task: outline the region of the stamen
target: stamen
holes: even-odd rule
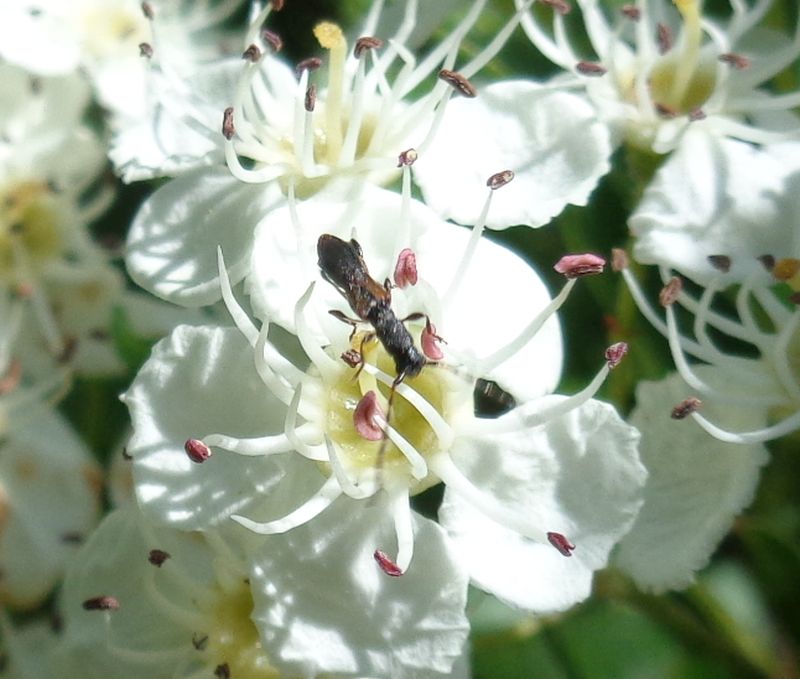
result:
[[[227,272],[221,247],[217,245],[218,272],[223,302],[235,325],[244,336],[251,346],[255,346],[258,335],[258,331],[244,310],[235,299]]]
[[[571,12],[571,5],[565,0],[539,0],[543,5],[551,7],[554,10],[560,15],[564,16]]]
[[[428,319],[424,328],[421,334],[421,347],[425,356],[432,361],[441,361],[444,355],[438,343],[443,341],[441,337],[437,335],[435,326]]]
[[[357,39],[354,49],[354,56],[358,59],[366,52],[369,50],[379,49],[384,46],[384,41],[379,38],[370,36],[365,36]]]
[[[468,79],[459,73],[448,69],[441,69],[438,75],[439,79],[447,83],[456,91],[467,98],[473,98],[477,96],[477,90]]]
[[[209,447],[214,446],[244,456],[264,456],[289,452],[293,450],[292,444],[283,433],[280,434],[249,438],[240,438],[219,434],[211,434],[204,437],[202,442]]]
[[[593,77],[597,77],[607,74],[607,69],[602,64],[595,62],[581,61],[576,64],[576,70],[582,75]]]
[[[393,561],[390,558],[385,552],[376,549],[373,556],[375,560],[383,572],[389,576],[396,577],[403,575],[403,570]]]
[[[233,119],[234,107],[229,107],[224,110],[223,114],[222,133],[226,140],[230,141],[235,134],[235,128]]]
[[[618,366],[628,351],[628,344],[624,342],[619,342],[612,345],[606,349],[605,356],[609,369],[613,369]]]
[[[620,11],[622,15],[631,20],[637,22],[641,19],[641,11],[636,5],[630,4],[626,4],[621,7]]]
[[[312,335],[304,316],[304,311],[316,284],[312,282],[295,306],[294,317],[297,336],[303,349],[311,361],[320,372],[325,382],[333,382],[340,369],[339,364],[319,346]]]
[[[734,53],[726,53],[720,55],[718,58],[720,62],[727,64],[737,70],[743,70],[748,69],[751,65],[750,59],[742,55]]]
[[[399,154],[397,167],[411,166],[415,163],[418,158],[418,154],[416,150],[411,148],[404,151]]]
[[[350,497],[357,500],[366,498],[375,494],[378,489],[378,485],[374,484],[370,487],[362,488],[351,480],[343,466],[334,446],[330,438],[326,436],[325,441],[326,448],[328,452],[328,461],[335,476],[343,492]]]
[[[142,13],[146,19],[152,21],[154,18],[154,14],[152,6],[149,2],[143,1],[140,6]]]
[[[554,270],[569,279],[602,273],[606,262],[605,258],[589,253],[569,255],[564,256],[553,266]]]
[[[384,439],[384,434],[382,426],[386,421],[386,417],[379,405],[375,391],[370,390],[361,397],[353,413],[353,419],[355,428],[358,434],[367,441],[378,441]]]
[[[277,53],[281,51],[283,47],[283,40],[278,34],[266,28],[262,28],[260,35],[261,39],[265,44],[269,45],[273,53]]]
[[[82,602],[82,607],[88,611],[117,611],[120,607],[119,601],[113,596],[104,595],[104,596],[93,597]]]
[[[727,273],[730,271],[731,263],[731,257],[724,255],[711,255],[707,257],[710,264],[716,269],[723,273]]]
[[[310,113],[314,111],[316,103],[316,86],[312,83],[307,88],[304,100],[304,105],[305,111]],[[310,126],[306,126],[307,129]]]
[[[498,189],[508,184],[514,179],[515,175],[512,170],[505,170],[494,174],[487,179],[486,185],[493,191]]]
[[[258,534],[267,535],[284,533],[313,519],[333,503],[342,494],[342,489],[336,477],[329,477],[318,492],[297,509],[280,519],[264,523],[255,521],[239,515],[231,515],[232,519],[249,530]]]
[[[152,45],[146,42],[143,42],[139,44],[140,57],[149,59],[153,57],[154,51]]]
[[[325,452],[320,446],[312,446],[302,440],[298,434],[297,419],[302,392],[303,382],[298,383],[291,401],[288,406],[284,424],[284,434],[291,443],[296,452],[309,459],[315,461],[326,461]],[[317,428],[309,425],[309,432],[318,433]],[[305,434],[306,426],[302,427]]]
[[[148,554],[148,562],[159,568],[172,556],[168,552],[158,549],[152,549]]]
[[[658,23],[657,26],[657,36],[656,40],[658,45],[659,53],[663,55],[670,51],[673,47],[674,41],[671,29],[666,24]]]
[[[671,412],[670,417],[676,420],[681,420],[698,411],[702,405],[702,401],[695,397],[690,397],[685,399],[674,407]]]
[[[428,473],[428,468],[424,458],[408,440],[404,437],[394,428],[385,421],[387,437],[397,448],[406,459],[410,466],[412,476],[417,480],[421,480],[427,477]],[[378,460],[380,466],[383,460]]]
[[[295,68],[295,73],[299,79],[304,71],[313,72],[319,69],[322,64],[322,59],[318,57],[310,57],[298,62]]]
[[[204,443],[198,439],[193,439],[189,438],[184,445],[184,449],[191,461],[199,464],[204,462],[212,456],[212,450]]]
[[[564,557],[572,557],[572,551],[576,548],[574,544],[569,541],[563,534],[554,532],[547,532],[547,538],[551,545],[557,549]]]
[[[697,412],[690,416],[708,433],[720,441],[739,444],[747,444],[762,443],[779,438],[791,433],[800,428],[800,411],[774,425],[757,430],[737,433],[727,431],[713,424]]]
[[[407,287],[416,285],[418,278],[415,253],[411,248],[405,248],[399,253],[393,276],[395,286],[402,289]]]
[[[682,290],[682,280],[674,275],[662,289],[659,294],[659,303],[664,307],[671,307],[677,300]]]
[[[398,547],[398,552],[396,564],[402,574],[407,571],[412,559],[414,549],[413,522],[408,493],[404,489],[393,494],[391,511],[392,510]]]
[[[242,58],[251,63],[256,63],[261,60],[262,56],[261,50],[254,44],[250,44],[247,48],[242,54]]]
[[[612,271],[617,272],[623,271],[623,270],[628,268],[629,264],[629,259],[625,250],[618,248],[612,248]]]

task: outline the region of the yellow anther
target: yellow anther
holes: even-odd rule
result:
[[[774,277],[778,280],[786,283],[794,290],[800,290],[800,259],[792,258],[786,258],[776,261],[773,271]]]

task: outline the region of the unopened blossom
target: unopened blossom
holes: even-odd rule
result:
[[[444,360],[426,359],[418,375],[395,380],[402,367],[370,333],[370,325],[352,327],[330,314],[352,316],[346,299],[316,271],[312,236],[298,228],[299,242],[276,249],[271,229],[260,231],[254,255],[264,273],[252,282],[252,304],[263,319],[260,328],[243,312],[223,274],[223,297],[240,331],[180,328],[157,348],[125,397],[134,419],[134,436],[130,443],[138,500],[148,512],[188,528],[202,529],[231,517],[258,535],[284,535],[311,552],[330,541],[353,540],[358,515],[375,502],[394,527],[394,535],[372,544],[376,563],[358,563],[380,577],[411,575],[426,548],[417,538],[429,521],[413,514],[411,497],[442,481],[447,485],[440,520],[459,559],[449,578],[468,572],[474,582],[518,606],[541,611],[561,610],[589,595],[592,573],[605,564],[610,550],[630,526],[638,510],[645,473],[636,454],[637,432],[623,423],[612,408],[591,398],[611,369],[598,356],[599,374],[584,390],[571,397],[549,395],[559,374],[561,349],[554,314],[578,279],[571,279],[552,301],[537,276],[521,259],[502,248],[439,220],[420,204],[395,201],[393,210],[374,197],[355,208],[340,201],[309,200],[295,206],[298,220],[325,218],[325,231],[345,242],[356,234],[371,276],[379,282],[396,269],[396,255],[412,242],[419,275],[417,285],[391,289],[391,306],[398,319],[413,315],[407,325],[414,343],[433,323]],[[498,383],[516,397],[518,406],[496,421],[475,417],[474,396],[478,376]],[[325,527],[346,508],[334,538]],[[297,337],[281,336],[271,319],[291,330]],[[284,287],[280,298],[267,292],[279,279]],[[285,300],[298,291],[290,319]],[[363,436],[376,427],[385,431],[385,437]],[[367,229],[379,216],[386,229]],[[253,366],[246,358],[248,344],[254,351]],[[326,271],[332,282],[336,264]]]
[[[466,620],[461,613],[460,626],[447,619],[448,611],[463,606],[463,601],[448,602],[445,597],[454,593],[452,584],[419,577],[404,583],[378,578],[358,578],[351,565],[357,554],[342,549],[310,557],[295,554],[282,538],[272,539],[268,559],[255,562],[229,530],[190,533],[150,523],[133,505],[109,515],[80,554],[66,578],[59,609],[64,623],[63,638],[56,654],[60,667],[81,677],[194,677],[198,676],[269,677],[363,676],[364,656],[372,657],[369,676],[444,676],[425,665],[437,658],[428,645],[443,643],[451,633],[455,640],[450,651],[458,655],[466,633]],[[317,581],[309,577],[309,564],[319,565],[319,558],[327,558],[327,568],[317,568]],[[375,509],[361,524],[367,535],[377,529],[367,521],[381,516]]]
[[[198,3],[179,0],[74,0],[68,3],[57,0],[9,0],[0,6],[0,54],[8,61],[42,76],[76,74],[80,67],[87,72],[102,104],[119,116],[138,118],[148,106],[148,57],[166,58],[172,67],[180,71],[188,64],[218,56],[225,36],[219,25],[232,16],[242,4],[242,0],[202,0]]]
[[[643,505],[631,530],[622,540],[614,562],[631,575],[639,587],[656,592],[685,587],[692,583],[698,570],[704,567],[737,516],[752,500],[758,483],[760,468],[769,460],[765,445],[757,443],[735,445],[710,438],[703,430],[672,418],[671,409],[691,391],[679,375],[674,373],[665,379],[655,382],[641,381],[637,387],[635,408],[629,420],[641,433],[640,454],[648,472]],[[745,403],[703,402],[702,411],[730,427],[759,427],[765,424],[765,413]],[[720,390],[725,387],[727,376],[706,365],[697,370],[707,381],[718,380]]]
[[[579,90],[617,139],[663,154],[677,148],[684,133],[690,128],[751,143],[766,143],[797,135],[798,119],[790,113],[800,101],[798,93],[772,94],[766,86],[772,78],[791,65],[800,53],[800,41],[796,29],[790,36],[764,30],[760,23],[772,2],[749,3],[730,1],[730,12],[724,20],[705,16],[701,0],[670,0],[638,1],[621,9],[590,0],[575,1],[592,49],[588,53],[570,37],[571,33],[566,30],[564,13],[553,7],[542,13],[527,12],[521,24],[537,50],[565,72],[551,83],[562,89]],[[522,0],[515,0],[517,7],[523,6]]]
[[[219,107],[212,131],[218,147],[199,157],[193,146],[188,153],[200,166],[222,153],[225,161],[184,173],[164,185],[143,205],[129,233],[127,264],[133,280],[157,296],[192,307],[219,300],[219,280],[216,274],[216,246],[223,247],[228,274],[234,284],[246,276],[254,229],[272,210],[285,205],[290,197],[307,198],[322,190],[334,191],[345,200],[359,202],[364,186],[388,184],[401,176],[397,158],[424,157],[427,147],[446,125],[448,103],[461,96],[468,82],[501,48],[519,20],[513,15],[495,37],[464,64],[458,60],[461,44],[481,14],[488,0],[474,0],[454,28],[428,54],[417,58],[406,45],[418,26],[418,1],[408,1],[401,22],[385,35],[376,35],[384,3],[374,2],[357,32],[349,37],[340,26],[328,21],[310,27],[321,49],[298,64],[287,63],[280,52],[281,40],[269,27],[273,4],[268,2],[243,36],[241,58],[230,100]],[[200,108],[187,92],[187,117],[200,110],[203,121],[210,96],[203,96]],[[457,188],[461,193],[472,191],[467,185]],[[440,72],[451,74],[446,78],[434,78]],[[450,193],[455,183],[440,188]],[[281,11],[299,11],[290,5]]]

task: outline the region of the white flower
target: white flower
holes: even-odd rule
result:
[[[732,445],[711,439],[700,429],[669,418],[670,409],[685,396],[686,384],[674,373],[667,378],[656,382],[640,381],[636,393],[636,406],[629,421],[642,433],[640,452],[649,474],[645,488],[645,501],[630,532],[622,540],[615,559],[617,565],[630,573],[639,587],[659,592],[668,589],[685,587],[693,582],[696,571],[705,566],[718,543],[729,530],[734,519],[752,500],[759,478],[760,467],[769,459],[763,444]],[[733,426],[764,426],[764,413],[745,404],[709,403],[707,407],[721,421]],[[714,379],[714,368],[700,367],[697,371],[710,381]],[[717,379],[725,377],[717,372]]]
[[[66,679],[66,675],[60,672],[54,661],[55,649],[59,638],[51,621],[34,621],[14,626],[3,612],[0,616],[0,631],[2,631],[2,640],[3,674],[9,679],[50,679],[55,676]],[[71,675],[77,679],[78,675]]]
[[[582,88],[603,122],[610,126],[615,136],[658,153],[667,153],[678,146],[684,132],[690,128],[759,144],[797,135],[798,119],[787,113],[800,103],[800,93],[770,94],[764,85],[793,62],[800,53],[800,29],[790,36],[763,30],[759,25],[771,2],[767,0],[750,5],[744,2],[730,1],[731,12],[727,21],[717,21],[703,15],[701,0],[657,0],[624,5],[613,19],[598,0],[577,0],[584,26],[594,54],[582,55],[566,29],[563,14],[570,9],[566,2],[552,2],[552,31],[544,27],[533,11],[524,16],[521,24],[534,45],[552,62],[567,72],[553,82],[564,89]]]
[[[714,138],[691,131],[669,162],[659,170],[628,223],[637,240],[633,249],[638,260],[659,265],[662,281],[669,288],[660,301],[665,308],[665,318],[653,308],[630,270],[623,266],[623,275],[642,313],[668,340],[675,364],[690,389],[683,397],[695,396],[710,403],[739,404],[758,411],[764,416],[760,427],[748,429],[744,422],[720,422],[701,411],[690,414],[704,429],[724,442],[755,443],[779,437],[800,428],[800,394],[796,353],[798,315],[796,300],[799,246],[795,227],[799,213],[797,143],[785,143],[754,148],[737,141]],[[693,326],[682,326],[673,308],[675,303],[691,314]],[[738,351],[718,341],[719,333],[736,339]],[[685,291],[678,278],[671,284],[673,273],[691,280]],[[713,371],[695,371],[697,361],[713,366]],[[713,159],[717,172],[710,169],[702,160]],[[721,303],[726,297],[731,301],[725,311]]]
[[[64,75],[76,72],[79,67],[87,69],[103,105],[120,115],[139,118],[147,105],[147,64],[140,54],[157,43],[161,58],[168,59],[172,67],[180,69],[189,63],[218,56],[221,36],[218,26],[237,10],[243,0],[203,0],[197,3],[178,0],[155,0],[143,3],[138,0],[7,0],[0,9],[0,53],[8,61],[41,75]]]
[[[498,52],[518,21],[513,16],[494,39],[455,72],[460,43],[478,18],[487,0],[474,0],[462,20],[429,54],[418,60],[405,45],[417,26],[417,0],[408,0],[402,22],[385,42],[374,36],[384,3],[374,2],[354,42],[349,43],[341,27],[326,21],[314,27],[314,34],[326,54],[324,61],[312,56],[295,67],[278,59],[279,37],[262,27],[273,8],[270,2],[254,20],[245,37],[244,54],[232,100],[217,112],[213,132],[227,163],[227,169],[213,165],[182,174],[158,190],[144,205],[129,232],[127,266],[135,282],[158,296],[190,307],[210,303],[219,299],[219,282],[216,272],[216,246],[222,246],[232,283],[237,283],[246,274],[255,226],[272,210],[286,204],[287,198],[310,196],[321,190],[336,191],[342,199],[356,201],[364,184],[383,185],[400,177],[400,165],[421,157],[439,130],[451,96],[472,87],[466,80]],[[187,101],[186,117],[197,123],[206,119],[207,104],[219,95],[206,96],[178,95]],[[182,169],[214,161],[216,151],[200,152],[192,144]],[[425,80],[443,71],[445,76],[417,95]]]
[[[40,401],[42,395],[36,387],[28,387],[24,381],[5,394],[0,391],[0,559],[0,602],[13,608],[32,608],[40,604],[60,580],[67,563],[74,556],[78,544],[89,534],[97,520],[102,477],[87,448],[65,420],[51,408]],[[9,388],[8,375],[4,373],[4,387]]]
[[[636,454],[637,432],[623,423],[610,407],[590,399],[609,371],[607,364],[585,390],[570,398],[549,396],[559,372],[560,345],[553,315],[576,281],[572,280],[552,303],[534,271],[507,250],[436,219],[423,205],[405,204],[394,217],[378,196],[356,205],[310,199],[294,207],[298,221],[323,217],[326,231],[348,237],[355,227],[376,281],[393,271],[398,246],[414,242],[419,281],[415,285],[391,291],[396,315],[423,311],[436,323],[410,322],[414,338],[421,330],[423,348],[439,332],[446,340],[442,364],[422,366],[418,376],[395,381],[399,368],[382,343],[369,339],[326,313],[332,308],[345,309],[345,302],[328,283],[308,286],[318,277],[309,253],[314,241],[307,229],[298,229],[299,242],[275,250],[273,229],[263,228],[254,255],[263,274],[252,282],[254,307],[276,305],[267,317],[285,321],[285,298],[303,286],[290,323],[305,356],[292,363],[265,321],[259,331],[237,303],[223,275],[223,295],[237,325],[255,352],[255,377],[244,352],[245,344],[230,331],[179,328],[168,341],[159,345],[125,397],[132,413],[135,433],[130,445],[139,502],[162,518],[195,529],[215,524],[229,515],[256,533],[290,535],[301,526],[310,530],[343,503],[354,518],[371,502],[379,502],[394,522],[397,548],[381,543],[371,545],[381,568],[391,574],[414,573],[415,529],[410,497],[444,480],[446,486],[442,522],[476,582],[518,605],[541,610],[560,610],[588,595],[593,571],[604,566],[611,548],[629,527],[638,509],[644,473]],[[473,395],[477,377],[496,380],[519,400],[519,405],[497,421],[475,417]],[[256,290],[273,277],[284,286],[280,297]],[[184,443],[191,458],[201,462],[216,446],[241,455],[216,455],[198,467],[183,452]],[[479,541],[493,539],[496,549],[477,549]],[[524,314],[516,291],[525,291]],[[380,218],[384,229],[366,228]],[[391,408],[387,402],[393,384],[396,391]],[[349,350],[347,363],[338,357]]]
[[[64,623],[63,640],[56,656],[60,667],[83,677],[194,677],[365,676],[441,677],[430,666],[446,653],[459,654],[466,633],[463,594],[457,591],[458,585],[420,576],[403,583],[377,578],[354,578],[350,564],[359,551],[329,550],[309,558],[277,537],[264,546],[264,557],[250,558],[230,531],[190,533],[149,523],[134,505],[109,515],[77,558],[65,581],[60,608]],[[364,515],[362,527],[367,535],[380,529],[368,521],[381,517],[374,509]],[[431,558],[449,558],[439,550]]]

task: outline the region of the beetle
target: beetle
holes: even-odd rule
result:
[[[330,234],[324,234],[319,237],[317,245],[318,263],[323,278],[335,287],[346,300],[358,319],[371,325],[377,338],[394,361],[396,370],[395,386],[408,377],[417,376],[428,362],[424,355],[416,346],[411,335],[404,322],[425,317],[423,313],[414,313],[402,319],[398,318],[391,307],[391,283],[387,278],[382,285],[372,278],[365,263],[361,247],[355,239],[346,241]],[[359,321],[347,317],[339,311],[331,310],[333,316],[355,327]]]

